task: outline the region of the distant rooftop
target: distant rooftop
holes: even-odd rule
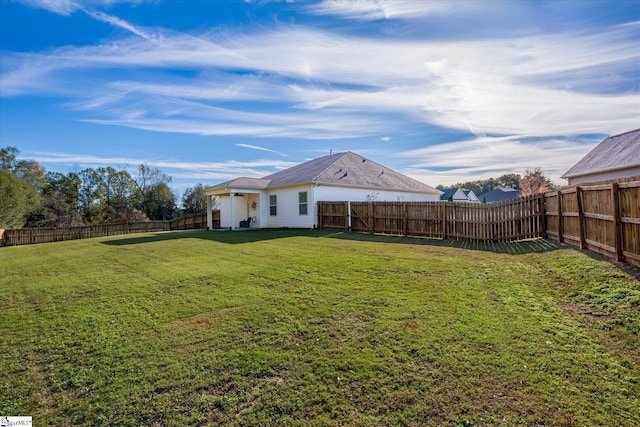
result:
[[[518,198],[520,194],[520,190],[511,188],[496,188],[486,193],[479,195],[478,198],[481,202],[491,203]]]

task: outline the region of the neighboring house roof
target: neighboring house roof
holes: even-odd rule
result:
[[[440,190],[444,193],[440,196],[440,200],[444,200],[445,201],[449,199],[450,198],[452,198],[452,200],[465,201],[467,200],[467,196],[464,193],[460,188],[447,188],[447,189]]]
[[[469,201],[474,202],[480,201],[479,200],[477,196],[473,190],[464,190],[464,193]]]
[[[496,188],[486,193],[484,193],[478,196],[479,200],[483,202],[490,203],[496,202],[518,198],[520,194],[520,190],[511,188]]]
[[[640,166],[640,129],[636,129],[628,132],[606,138],[593,149],[565,173],[561,178],[567,179],[596,173],[612,171],[636,167]]]
[[[303,163],[259,179],[247,178],[239,178],[208,188],[213,189],[232,187],[237,188],[260,188],[264,189],[310,183],[369,188],[391,189],[412,192],[440,194],[439,190],[390,169],[352,152],[345,152],[322,157]]]
[[[450,188],[446,189],[442,189],[443,193],[440,197],[440,200],[446,201],[451,197],[453,201],[477,202],[478,200],[476,194],[471,190],[463,190],[460,188]]]

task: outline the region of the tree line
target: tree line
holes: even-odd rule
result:
[[[0,149],[0,228],[9,229],[28,227],[61,227],[123,222],[139,222],[153,220],[168,220],[184,215],[206,212],[206,197],[203,184],[199,184],[187,189],[179,201],[169,185],[172,178],[158,169],[144,164],[139,165],[132,175],[126,170],[109,167],[87,168],[65,174],[58,172],[48,172],[35,160],[18,159],[19,150],[13,146]]]
[[[461,188],[465,190],[471,190],[478,196],[498,188],[511,188],[520,190],[520,196],[527,196],[539,193],[543,193],[558,188],[553,184],[549,178],[545,176],[541,168],[535,168],[533,169],[527,169],[524,176],[517,174],[505,174],[497,178],[491,178],[484,180],[469,181],[467,182],[454,184],[451,188]],[[448,187],[439,185],[435,188],[442,190]]]

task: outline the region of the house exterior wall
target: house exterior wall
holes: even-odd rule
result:
[[[317,225],[316,201],[365,201],[369,198],[378,201],[438,201],[440,196],[386,190],[376,191],[369,189],[363,189],[322,185],[303,185],[294,187],[271,189],[266,193],[264,205],[266,207],[264,216],[267,220],[262,222],[262,227],[275,228],[289,227],[294,228],[312,228]],[[299,215],[299,193],[307,191],[307,215]],[[277,216],[270,216],[269,196],[277,195]]]
[[[439,195],[435,194],[431,195],[429,194],[384,190],[379,190],[352,188],[324,185],[314,186],[315,202],[320,201],[387,201],[391,202],[402,201],[410,202],[411,201],[439,201]]]
[[[466,202],[470,200],[468,198],[466,195],[461,189],[457,189],[457,190],[453,195],[452,197],[453,201],[462,201]]]
[[[397,191],[364,189],[323,185],[315,185],[307,184],[297,186],[277,188],[253,193],[242,192],[243,190],[232,191],[233,196],[227,195],[219,196],[221,216],[220,223],[221,228],[238,228],[240,221],[255,217],[255,222],[251,223],[250,228],[312,228],[317,225],[316,201],[323,201],[416,201],[439,201],[439,195],[435,195]],[[299,192],[307,192],[307,214],[300,215],[299,210]],[[275,195],[277,199],[277,215],[271,217],[270,210],[270,195]],[[230,208],[233,200],[233,209]]]
[[[231,199],[227,196],[219,196],[220,214],[220,228],[230,228],[232,223],[230,215],[231,215],[230,203]]]
[[[238,228],[241,221],[247,220],[249,217],[254,219],[249,226],[252,228],[260,228],[265,227],[265,219],[268,215],[268,197],[266,199],[264,193],[242,193],[240,189],[238,192],[234,192],[233,198],[229,195],[221,195],[217,196],[219,201],[220,217],[220,228]],[[267,206],[266,214],[264,210],[265,203]],[[230,207],[233,199],[233,211]]]
[[[297,228],[312,228],[316,222],[315,213],[315,202],[312,202],[313,198],[312,192],[313,188],[309,185],[303,185],[294,187],[270,189],[267,193],[266,202],[266,209],[267,227],[272,228],[280,228],[284,227]],[[299,193],[307,191],[307,215],[299,215]],[[277,216],[270,216],[270,203],[269,196],[274,195],[277,197]]]
[[[478,197],[473,191],[474,190],[469,190],[468,194],[466,195],[469,202],[478,202],[480,201]]]
[[[621,170],[604,172],[597,173],[569,178],[567,178],[568,182],[568,185],[573,185],[618,179],[622,178],[626,178],[640,175],[640,165],[635,167]]]

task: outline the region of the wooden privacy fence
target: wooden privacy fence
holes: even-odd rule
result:
[[[168,221],[154,221],[130,223],[104,224],[98,225],[71,227],[39,228],[30,228],[7,230],[0,230],[0,246],[8,246],[23,245],[89,238],[135,233],[168,231],[177,230],[206,229],[207,225],[207,214],[203,213],[183,217]],[[214,228],[219,227],[220,221],[220,211],[213,211]]]
[[[335,229],[374,233],[446,239],[499,242],[525,240],[542,237],[544,230],[544,195],[537,195],[493,204],[464,203],[452,202],[318,202],[318,228]]]
[[[552,239],[600,253],[608,257],[640,266],[640,180],[632,181],[582,185],[544,194],[492,204],[480,204],[449,202],[318,202],[318,228],[358,231],[362,232],[458,240],[499,242],[525,240],[547,236]]]
[[[595,251],[618,261],[623,261],[640,266],[640,181],[627,182],[578,186],[546,194],[547,235],[555,240]]]
[[[171,221],[170,228],[172,230],[180,230],[203,229],[207,228],[207,213],[201,213],[177,218]],[[217,210],[212,211],[213,227],[211,228],[220,228],[220,212],[221,211]]]
[[[109,224],[71,227],[32,228],[5,230],[0,241],[0,246],[6,246],[25,245],[70,240],[125,234],[133,233],[166,231],[170,230],[170,221],[150,221],[149,222]]]

